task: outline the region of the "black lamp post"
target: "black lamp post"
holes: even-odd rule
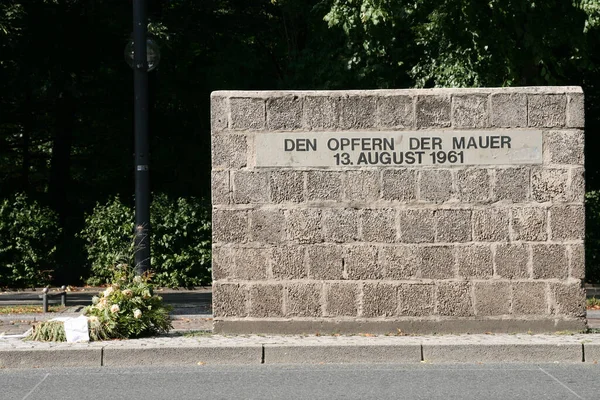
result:
[[[151,232],[150,217],[149,145],[148,112],[148,72],[157,67],[160,58],[157,45],[147,35],[147,9],[146,0],[133,0],[133,37],[125,47],[125,59],[134,70],[134,129],[135,179],[135,268],[137,274],[141,275],[150,268],[150,236]]]

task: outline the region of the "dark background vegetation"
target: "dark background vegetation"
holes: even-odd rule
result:
[[[545,0],[539,2],[520,0],[149,0],[150,30],[161,45],[162,59],[158,70],[150,74],[151,111],[152,191],[173,197],[210,200],[210,156],[209,93],[214,90],[316,89],[564,85],[582,85],[586,96],[586,160],[588,197],[597,210],[595,191],[600,188],[598,147],[600,115],[600,20],[600,0]],[[133,190],[132,72],[123,59],[123,51],[132,29],[132,0],[1,0],[0,5],[0,199],[9,199],[5,208],[10,208],[18,192],[56,214],[55,252],[44,250],[47,244],[32,244],[36,268],[53,271],[50,275],[55,282],[76,284],[89,276],[91,268],[80,232],[85,228],[85,218],[97,203],[105,204],[117,195],[130,206]],[[588,279],[599,280],[595,265],[598,223],[595,212],[588,212]],[[0,212],[0,235],[18,235],[21,228],[9,230],[14,214]],[[5,260],[0,275],[7,275],[8,263],[14,273],[16,261]],[[10,253],[3,244],[0,259]]]

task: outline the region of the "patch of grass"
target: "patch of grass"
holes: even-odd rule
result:
[[[600,299],[595,299],[597,298],[594,297],[586,299],[586,303],[587,309],[600,309]]]
[[[183,333],[183,337],[209,337],[213,335],[212,331],[199,330],[196,330],[192,331],[188,331]]]
[[[0,315],[15,314],[39,314],[43,313],[43,307],[40,305],[18,305],[14,306],[0,306]],[[54,306],[48,305],[48,312],[58,312],[62,311],[66,308],[62,306]]]

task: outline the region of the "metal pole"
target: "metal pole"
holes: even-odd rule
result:
[[[147,9],[146,0],[133,0],[133,24],[134,52],[134,90],[135,170],[135,256],[135,269],[137,274],[141,275],[150,268],[150,236],[151,231],[150,220],[149,156],[148,121],[148,71],[146,45],[147,39]]]

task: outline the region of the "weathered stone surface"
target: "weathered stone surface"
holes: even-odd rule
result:
[[[230,204],[230,180],[229,171],[226,170],[224,171],[213,170],[211,174],[211,198],[212,204]]]
[[[212,133],[221,131],[227,129],[228,125],[228,118],[229,106],[227,97],[216,95],[211,95],[211,129]]]
[[[513,240],[518,241],[545,241],[547,237],[547,226],[546,219],[547,212],[545,208],[537,207],[516,207],[511,210]]]
[[[419,248],[420,266],[420,278],[437,279],[446,279],[454,277],[455,273],[454,269],[455,265],[453,246],[427,246]]]
[[[317,245],[308,247],[309,278],[316,280],[339,280],[343,278],[344,265],[342,247],[337,245]]]
[[[416,128],[438,128],[449,127],[451,124],[451,100],[450,96],[442,95],[423,95],[417,96],[416,103]]]
[[[397,288],[395,285],[386,283],[366,283],[363,287],[363,296],[362,317],[388,317],[396,315],[398,307],[398,301]]]
[[[291,209],[286,211],[286,224],[287,236],[289,240],[301,243],[317,243],[322,241],[321,209],[315,208],[311,208],[309,209]]]
[[[256,284],[250,286],[249,290],[250,294],[250,304],[249,317],[283,317],[283,286],[280,284]]]
[[[375,116],[376,110],[376,101],[375,97],[365,96],[352,96],[341,97],[340,127],[343,129],[348,129],[353,130],[375,128],[376,124]]]
[[[473,237],[474,241],[492,241],[496,242],[503,241],[508,241],[509,235],[509,212],[505,209],[493,209],[480,210],[473,210]]]
[[[268,181],[267,173],[260,171],[234,171],[232,179],[233,183],[233,202],[237,204],[262,203],[269,202]]]
[[[458,273],[459,277],[484,279],[489,278],[493,275],[493,266],[491,249],[489,245],[469,245],[457,247],[456,250]]]
[[[513,314],[520,315],[548,314],[548,304],[546,292],[546,284],[542,282],[516,282],[512,284],[512,293],[513,297],[512,310]]]
[[[213,293],[213,297],[218,300],[213,303],[213,313],[214,317],[244,317],[248,315],[247,307],[248,293],[246,285],[231,283],[224,283],[214,282],[212,287]]]
[[[342,190],[342,174],[337,171],[307,171],[307,198],[309,201],[328,200],[341,200]]]
[[[307,317],[318,317],[322,316],[321,298],[322,286],[320,283],[304,283],[300,284],[290,284],[286,289],[287,298],[286,299],[286,316]]]
[[[399,210],[398,216],[400,235],[400,241],[406,243],[430,243],[434,242],[436,229],[436,218],[433,210],[423,209],[407,209],[403,210]]]
[[[571,181],[568,192],[567,197],[570,201],[581,203],[584,203],[585,193],[585,183],[584,168],[572,168],[570,172]]]
[[[566,96],[562,94],[546,94],[542,95],[528,95],[528,126],[533,127],[563,127],[566,123]]]
[[[582,128],[585,126],[585,116],[584,97],[584,93],[572,93],[567,95],[567,112],[566,125],[567,127]]]
[[[211,136],[212,143],[211,148],[212,169],[228,168],[244,168],[247,164],[247,143],[245,135],[227,134],[215,134]]]
[[[550,290],[553,300],[553,311],[558,315],[564,315],[578,317],[582,317],[586,315],[586,293],[580,282],[574,283],[550,283]]]
[[[569,267],[570,274],[569,274],[571,278],[580,279],[584,279],[585,275],[585,248],[582,242],[581,244],[574,244],[569,246],[570,250]]]
[[[409,279],[415,277],[418,273],[420,265],[420,255],[417,246],[402,246],[384,246],[379,249],[379,265],[383,272],[386,279],[396,279],[400,280],[405,279]]]
[[[263,210],[254,210],[250,211],[250,236],[252,241],[257,242],[276,244],[285,240],[285,231],[284,214],[282,210],[265,209]]]
[[[308,273],[305,262],[305,255],[306,251],[305,247],[300,247],[292,245],[288,246],[278,247],[273,248],[272,253],[273,260],[272,263],[272,274],[274,279],[290,280],[295,279],[304,279],[308,277]]]
[[[385,242],[390,243],[396,241],[397,233],[396,231],[395,210],[391,209],[365,209],[360,212],[362,237],[363,241],[370,242]]]
[[[435,242],[466,242],[471,241],[472,237],[471,232],[472,228],[471,221],[471,210],[453,209],[435,210],[436,226]]]
[[[420,173],[419,187],[420,199],[422,200],[440,203],[446,202],[453,197],[454,193],[452,182],[452,174],[450,170],[422,170]]]
[[[581,205],[568,205],[564,206],[560,205],[549,208],[549,214],[551,233],[551,240],[583,240],[585,236],[585,210],[583,204]]]
[[[484,128],[489,126],[488,103],[488,97],[484,95],[471,94],[473,95],[454,95],[452,98],[452,126],[455,128]]]
[[[413,98],[411,96],[401,95],[396,96],[383,96],[377,97],[377,102],[376,119],[378,127],[392,129],[406,129],[414,127],[415,122],[413,102]]]
[[[504,128],[508,128],[527,127],[527,95],[516,93],[495,93],[491,95],[491,118],[493,127]]]
[[[471,298],[471,282],[441,282],[436,285],[437,291],[437,313],[444,316],[465,317],[474,315],[473,305]]]
[[[311,130],[316,129],[336,129],[339,125],[340,104],[341,100],[339,97],[321,96],[306,96],[304,100],[303,123],[304,127]]]
[[[579,130],[573,131],[552,131],[544,132],[544,158],[548,163],[555,164],[560,164],[583,165],[584,161],[584,132]]]
[[[267,122],[267,129],[272,130],[292,130],[302,128],[302,98],[296,95],[291,95],[283,97],[268,98],[266,105],[267,114],[266,118]]]
[[[326,303],[325,307],[327,316],[357,316],[358,310],[358,284],[354,283],[332,283],[326,285]]]
[[[329,241],[342,243],[347,242],[352,242],[358,240],[358,229],[359,215],[357,210],[351,209],[324,209],[322,214],[323,234],[325,241]]]
[[[555,244],[532,244],[533,276],[534,279],[566,279],[568,272],[568,263],[566,250],[566,246]]]
[[[265,116],[266,112],[265,105],[265,100],[261,98],[230,98],[231,129],[236,130],[263,130],[265,127]]]
[[[300,171],[272,171],[269,175],[269,197],[271,202],[278,203],[290,202],[299,203],[304,200],[304,174]],[[262,190],[257,188],[254,190]]]
[[[212,217],[213,225],[212,232],[213,242],[227,242],[242,243],[247,241],[249,236],[248,225],[248,216],[246,211],[240,210],[214,210]]]
[[[529,197],[530,177],[530,169],[526,167],[521,167],[517,168],[511,168],[495,169],[495,181],[493,189],[495,200],[501,201],[504,200],[515,202],[522,202],[527,201]]]
[[[212,258],[212,277],[214,281],[224,280],[230,276],[231,270],[235,264],[234,252],[232,246],[224,246],[212,244]]]
[[[512,244],[504,244],[496,246],[495,258],[496,274],[502,278],[509,279],[522,279],[529,278],[530,274],[528,266],[529,258],[529,246],[524,244],[510,243]]]
[[[382,278],[382,271],[377,264],[377,250],[376,246],[360,245],[346,247],[344,254],[344,261],[348,279],[359,280],[373,280]]]
[[[415,170],[397,169],[392,169],[388,170],[384,170],[382,174],[382,195],[383,199],[388,200],[405,201],[403,202],[414,200],[416,199],[416,182],[417,174]]]
[[[267,271],[270,260],[271,253],[270,249],[262,248],[234,247],[232,250],[234,258],[234,262],[230,269],[229,279],[256,281],[267,279]]]
[[[532,192],[532,199],[538,202],[543,202],[550,201],[561,202],[568,201],[568,180],[569,172],[567,169],[545,168],[536,168],[532,170],[531,178]]]
[[[397,289],[398,295],[398,314],[402,316],[424,316],[433,314],[435,297],[435,285],[431,284],[420,284],[400,284]]]
[[[457,194],[460,201],[465,202],[471,202],[476,203],[480,202],[484,203],[490,201],[490,177],[487,169],[479,168],[471,168],[457,171]]]
[[[510,313],[511,301],[511,287],[509,282],[479,282],[474,284],[475,305],[476,315],[481,316],[489,316],[506,315]]]
[[[350,201],[375,201],[379,199],[380,195],[380,175],[378,171],[347,171],[345,174],[345,181],[343,187],[343,198]]]

